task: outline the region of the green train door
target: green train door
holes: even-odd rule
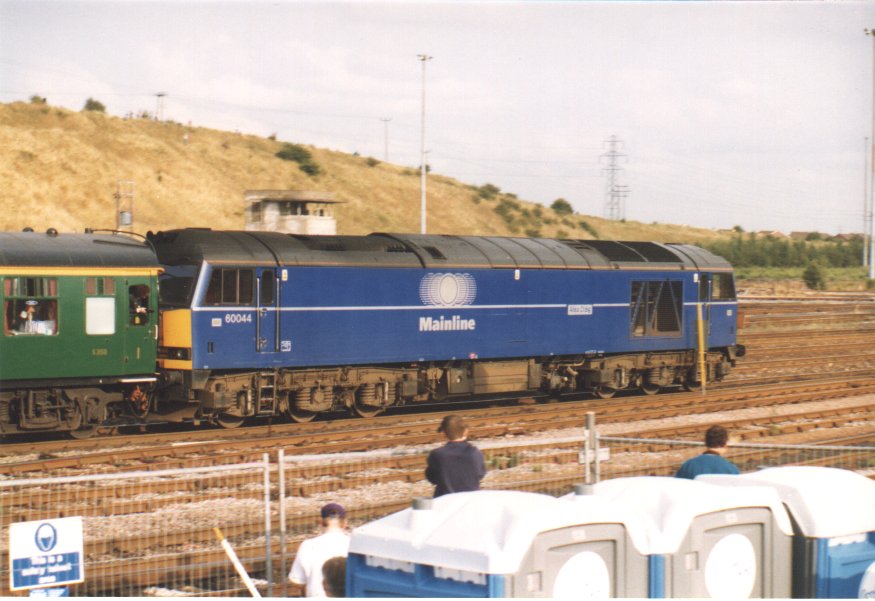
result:
[[[126,374],[150,374],[155,372],[157,314],[156,310],[157,294],[154,278],[145,277],[139,278],[128,277],[124,281],[124,299],[121,303],[119,321],[123,326],[124,337],[123,348],[124,365],[122,371]]]

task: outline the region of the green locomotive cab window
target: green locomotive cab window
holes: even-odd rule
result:
[[[130,325],[145,325],[149,322],[150,302],[150,297],[151,291],[149,286],[144,284],[129,286],[129,303]]]
[[[52,336],[58,334],[58,315],[57,282],[56,278],[22,277],[10,277],[3,280],[4,304],[4,332],[6,336]]]

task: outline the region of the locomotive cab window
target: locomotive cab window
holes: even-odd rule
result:
[[[3,282],[4,304],[4,331],[7,336],[29,335],[34,336],[44,335],[49,336],[58,334],[58,317],[57,280],[53,278],[21,277],[5,278]]]
[[[253,304],[254,292],[254,274],[252,269],[215,268],[212,272],[206,293],[204,303],[208,305],[218,305],[247,306]]]
[[[734,284],[733,275],[729,273],[718,273],[713,275],[713,279],[712,300],[716,301],[727,300],[736,300],[736,294]]]
[[[164,271],[159,277],[158,295],[160,305],[167,307],[189,307],[198,273],[197,268],[190,266],[165,266]]]
[[[275,298],[276,278],[274,270],[265,270],[262,274],[260,280],[260,289],[259,293],[260,303],[261,306],[271,306],[275,304]]]
[[[632,335],[636,337],[657,336],[681,336],[682,282],[678,281],[633,281],[632,285],[630,306],[631,310],[631,325]]]

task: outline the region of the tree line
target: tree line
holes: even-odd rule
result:
[[[703,247],[724,258],[736,267],[806,267],[814,262],[823,267],[851,267],[860,266],[862,262],[863,242],[859,235],[847,240],[841,238],[796,240],[738,232],[730,239],[701,244]]]

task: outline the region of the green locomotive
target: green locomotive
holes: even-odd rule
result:
[[[59,234],[51,228],[44,234],[27,231],[19,233],[0,233],[0,305],[3,309],[3,332],[0,338],[0,434],[46,431],[69,431],[74,437],[86,437],[115,420],[132,415],[142,418],[148,411],[156,379],[157,317],[157,280],[160,268],[149,245],[119,234]]]

